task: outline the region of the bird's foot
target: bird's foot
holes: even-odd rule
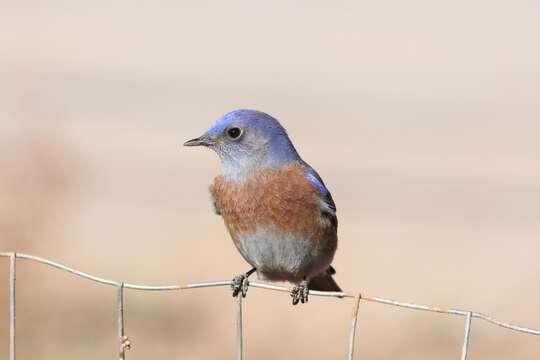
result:
[[[307,303],[308,301],[309,290],[308,285],[308,281],[306,280],[301,281],[298,285],[294,286],[291,292],[292,302],[293,305],[297,305],[299,302],[303,303]]]
[[[247,291],[248,291],[249,283],[248,277],[246,274],[242,274],[237,276],[232,279],[231,284],[232,296],[235,297],[239,295],[241,293],[242,297],[246,297]]]

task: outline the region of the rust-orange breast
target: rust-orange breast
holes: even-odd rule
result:
[[[272,168],[262,171],[243,183],[238,184],[218,176],[210,188],[217,209],[223,217],[235,244],[239,235],[253,233],[259,229],[273,228],[276,232],[292,234],[313,242],[316,247],[328,248],[327,251],[335,251],[336,241],[336,228],[329,218],[322,215],[319,206],[320,199],[316,188],[306,179],[304,170],[300,164],[293,164],[276,169]]]

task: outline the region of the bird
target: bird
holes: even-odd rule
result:
[[[216,120],[201,136],[185,142],[183,146],[202,146],[215,150],[221,161],[222,172],[214,180],[209,189],[215,213],[222,217],[235,246],[245,260],[252,268],[247,272],[233,278],[231,284],[233,297],[241,295],[245,298],[249,285],[249,276],[256,272],[259,279],[294,283],[291,293],[293,305],[308,302],[309,290],[342,292],[333,277],[335,270],[331,265],[337,248],[337,225],[336,206],[331,194],[318,173],[300,157],[285,129],[277,119],[263,112],[249,109],[239,109],[227,113]]]

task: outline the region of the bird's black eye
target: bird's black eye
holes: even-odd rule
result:
[[[240,128],[236,127],[232,127],[227,130],[227,134],[229,138],[234,139],[232,140],[239,138],[242,132]]]

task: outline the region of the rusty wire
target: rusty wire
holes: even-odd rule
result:
[[[243,297],[241,293],[236,296],[236,329],[237,333],[236,342],[237,347],[236,360],[243,360],[243,334],[242,311],[242,299]]]
[[[464,340],[462,348],[461,360],[466,360],[468,352],[469,341],[471,324],[472,320],[472,312],[468,312],[466,318]]]
[[[169,291],[221,286],[230,286],[232,281],[214,281],[181,285],[149,285],[131,284],[99,277],[74,269],[53,261],[32,255],[10,252],[0,252],[0,257],[6,257],[10,258],[9,278],[9,360],[15,360],[16,301],[15,297],[16,289],[16,259],[24,259],[41,263],[98,283],[115,286],[117,290],[117,305],[118,327],[119,355],[120,360],[125,360],[125,351],[130,349],[131,344],[124,332],[124,299],[123,295],[124,289],[147,291]],[[352,321],[349,332],[347,359],[352,360],[354,355],[355,337],[359,305],[361,300],[416,310],[441,313],[465,317],[464,336],[461,355],[461,360],[466,360],[470,338],[472,318],[476,318],[501,327],[520,332],[540,336],[540,330],[515,325],[500,321],[487,315],[478,312],[453,309],[447,309],[392,300],[379,297],[372,297],[357,293],[310,291],[310,295],[317,296],[343,298],[354,298]],[[237,360],[242,360],[243,352],[242,297],[238,296],[236,300],[236,330],[237,334],[236,341],[237,348],[236,355]],[[291,293],[291,289],[264,283],[250,282],[250,287]]]
[[[118,323],[118,334],[119,356],[119,360],[125,360],[125,351],[129,348],[126,343],[127,338],[125,337],[124,328],[124,303],[123,296],[124,284],[120,283],[117,287],[117,311],[118,317],[117,321]]]

